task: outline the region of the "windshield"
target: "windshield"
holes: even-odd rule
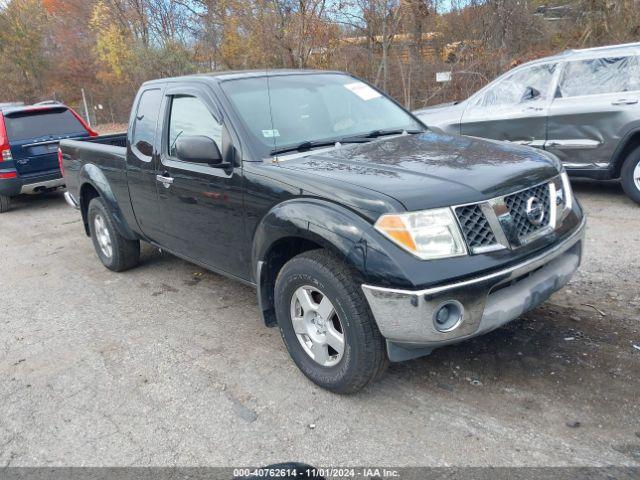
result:
[[[381,132],[400,130],[423,130],[423,126],[419,124],[403,109],[368,85],[349,76],[340,74],[309,74],[305,75],[279,75],[268,77],[256,77],[223,82],[222,87],[248,130],[257,142],[263,156],[270,156],[274,152],[298,145],[337,141],[348,137],[363,136],[376,132],[379,137]]]
[[[50,136],[57,136],[85,132],[85,128],[81,124],[70,111],[66,109],[57,108],[53,109],[26,111],[12,114],[9,116],[5,116],[5,123],[8,136],[12,141],[18,141]]]

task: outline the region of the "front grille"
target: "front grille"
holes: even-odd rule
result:
[[[486,218],[479,205],[469,205],[456,208],[455,212],[469,248],[473,250],[480,247],[485,247],[497,244],[496,238]]]
[[[504,199],[513,220],[514,226],[520,240],[527,238],[530,235],[548,226],[550,221],[550,207],[549,188],[548,184],[543,184],[508,196],[507,195]],[[528,218],[527,211],[527,203],[531,197],[535,197],[542,203],[542,207],[544,211],[544,216],[541,223],[537,225]]]

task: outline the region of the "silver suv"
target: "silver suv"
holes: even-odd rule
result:
[[[621,179],[624,190],[633,201],[640,202],[640,43],[578,50],[570,50],[558,55],[537,60],[510,70],[464,101],[420,110],[413,112],[427,125],[452,133],[503,140],[548,150],[559,157],[570,175],[598,179]]]

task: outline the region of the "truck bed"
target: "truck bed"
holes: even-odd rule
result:
[[[126,169],[127,137],[126,133],[99,136],[78,140],[65,139],[60,142],[60,148],[63,154],[64,177],[67,189],[75,198],[79,198],[79,190],[82,172],[87,169],[99,169],[107,182],[114,187],[114,195],[118,197],[122,195],[123,205],[128,197],[128,191],[126,179]]]
[[[60,147],[65,154],[69,154],[70,157],[76,160],[87,161],[91,160],[97,153],[101,156],[108,155],[106,156],[122,157],[123,162],[126,155],[127,139],[126,132],[119,134],[112,134],[86,138],[87,139],[72,140],[68,139],[60,141]]]
[[[127,136],[126,132],[122,133],[103,135],[95,137],[90,137],[81,141],[83,142],[96,143],[104,145],[108,145],[122,147],[126,148],[127,144]]]

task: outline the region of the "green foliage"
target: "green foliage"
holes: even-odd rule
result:
[[[98,61],[101,67],[100,74],[105,81],[124,81],[129,72],[129,68],[132,64],[132,49],[133,41],[127,30],[120,24],[114,22],[109,8],[104,0],[99,0],[93,10],[93,14],[90,21],[90,28],[94,31],[96,40],[95,47],[95,52]]]
[[[133,62],[131,70],[131,74],[137,78],[139,82],[155,78],[170,77],[195,73],[196,69],[196,65],[193,59],[193,52],[185,45],[176,41],[171,41],[162,46],[146,47],[139,43],[132,49]]]
[[[7,0],[0,10],[0,68],[2,73],[0,101],[32,100],[56,98],[78,107],[84,88],[96,121],[125,121],[138,85],[145,80],[212,70],[256,68],[321,68],[346,70],[379,85],[411,108],[465,97],[494,76],[520,62],[570,48],[640,40],[640,0],[447,0],[448,8],[436,8],[442,0]],[[434,73],[445,70],[463,72],[447,85],[436,83]],[[567,6],[548,14],[534,14],[538,6]]]
[[[3,90],[0,94],[4,99],[11,100],[7,95],[13,95],[18,98],[31,99],[36,98],[43,85],[43,77],[48,65],[48,61],[44,40],[44,30],[47,20],[47,16],[43,9],[40,0],[13,0],[6,8],[0,11],[0,70],[2,74]]]

